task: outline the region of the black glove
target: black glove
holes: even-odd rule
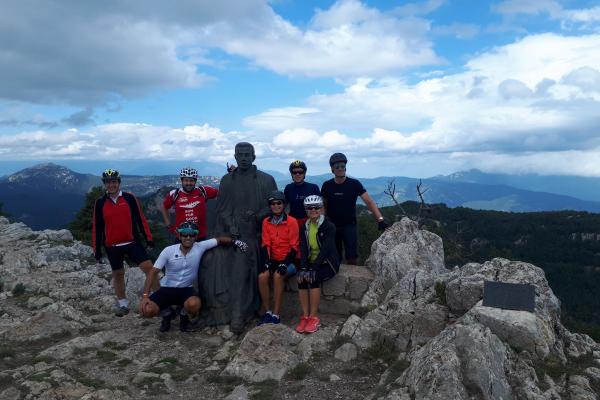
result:
[[[154,249],[155,245],[153,241],[147,241],[147,247],[151,249]]]
[[[306,266],[301,266],[297,274],[297,283],[300,284],[304,282],[308,272],[308,270]]]
[[[282,276],[287,274],[287,265],[284,263],[280,263],[277,265],[276,272],[281,275],[283,275]]]
[[[233,246],[238,249],[243,253],[246,253],[248,249],[248,247],[247,243],[238,239],[237,239],[232,242],[232,244]]]
[[[384,221],[386,220],[380,220],[378,223],[378,229],[379,231],[383,231],[390,226]]]

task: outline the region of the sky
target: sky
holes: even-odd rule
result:
[[[0,158],[6,173],[37,162],[76,162],[80,170],[125,161],[189,165],[233,162],[234,144],[245,140],[255,145],[258,168],[286,172],[291,160],[303,159],[312,174],[329,172],[328,159],[334,151],[347,154],[349,174],[359,177],[394,176],[426,177],[474,168],[489,172],[600,176],[600,2],[580,0],[430,0],[411,2],[394,1],[238,0],[181,0],[173,3],[157,0],[107,0],[99,3],[75,0],[3,0],[0,20]]]

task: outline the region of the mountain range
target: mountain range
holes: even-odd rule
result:
[[[397,176],[359,179],[380,207],[393,204],[392,196],[385,193],[391,183],[395,185],[394,199],[399,202],[407,200],[419,200],[416,188],[420,182],[427,203],[443,203],[450,207],[465,207],[477,209],[520,212],[566,210],[600,212],[600,203],[591,199],[600,198],[600,179],[593,178],[523,175],[488,174],[477,170],[471,170],[444,176],[437,176],[421,180],[414,178]],[[15,220],[24,222],[35,229],[63,227],[72,220],[76,212],[82,207],[86,193],[94,186],[101,185],[100,176],[78,173],[64,166],[49,163],[34,166],[0,178],[0,200],[3,204],[3,209]],[[124,175],[122,188],[139,196],[153,195],[162,187],[174,187],[179,185],[179,177],[175,175]],[[215,186],[219,184],[220,176],[202,176],[199,182]],[[307,177],[308,181],[321,185],[324,181],[331,178],[330,174]],[[275,177],[281,189],[291,181],[278,172]]]

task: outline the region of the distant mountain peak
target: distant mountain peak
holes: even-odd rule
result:
[[[446,175],[437,175],[429,179],[448,181],[451,182],[477,182],[486,174],[482,171],[477,169],[470,169],[468,170],[459,171]]]
[[[41,189],[56,188],[60,190],[71,191],[78,189],[82,182],[86,177],[86,175],[77,173],[64,166],[59,165],[52,163],[42,163],[26,168],[6,177],[5,181],[11,184]]]

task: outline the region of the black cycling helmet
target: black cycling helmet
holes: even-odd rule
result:
[[[345,155],[342,153],[335,153],[331,155],[329,161],[330,166],[332,166],[335,164],[340,162],[347,163],[347,159]]]
[[[102,181],[105,182],[116,179],[119,182],[121,182],[121,178],[119,172],[116,170],[110,169],[108,169],[102,172]]]
[[[268,203],[279,200],[285,203],[285,197],[284,193],[278,190],[275,190],[270,193],[267,199]]]
[[[307,168],[307,167],[305,163],[303,161],[299,160],[296,160],[292,162],[289,167],[289,171],[291,174],[293,170],[299,168],[303,170],[306,174]]]
[[[178,233],[185,234],[189,234],[198,235],[199,231],[198,227],[195,223],[187,221],[185,221],[178,226],[177,231]]]

